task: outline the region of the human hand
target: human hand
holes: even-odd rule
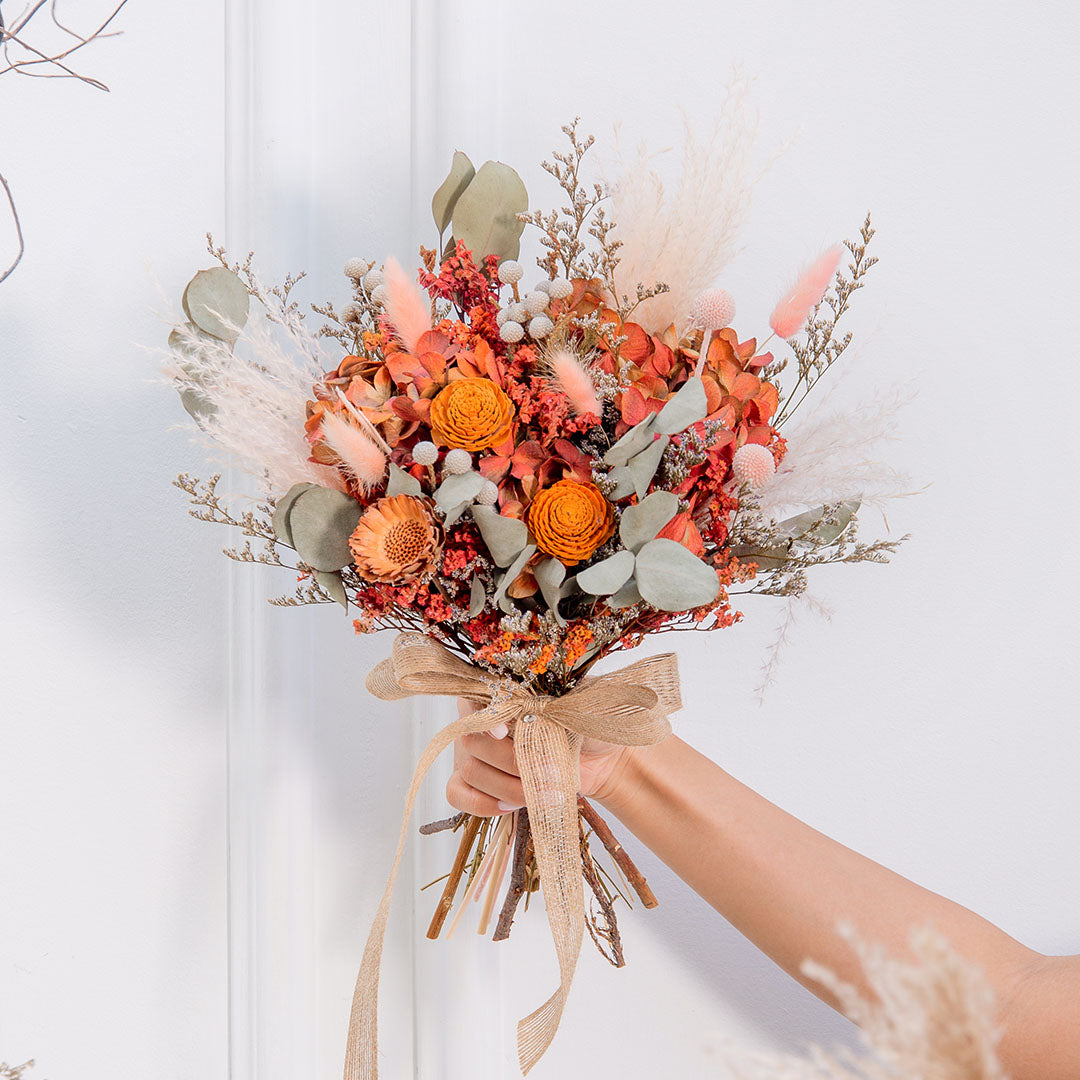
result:
[[[456,739],[454,746],[454,769],[446,788],[447,799],[456,809],[478,816],[495,816],[523,806],[525,801],[516,761],[514,744],[504,723],[488,732],[475,733]],[[632,748],[586,738],[582,745],[580,760],[581,794],[602,802],[614,791]],[[459,700],[459,715],[465,715],[478,709],[475,704]]]

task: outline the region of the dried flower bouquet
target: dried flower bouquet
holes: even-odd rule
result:
[[[431,203],[438,240],[413,276],[394,261],[349,260],[344,269],[352,292],[344,306],[313,305],[325,322],[314,332],[291,294],[298,278],[266,289],[247,260],[235,264],[209,240],[217,265],[194,275],[183,296],[186,321],[173,330],[171,376],[204,436],[239,458],[263,482],[256,508],[234,516],[210,482],[180,476],[196,517],[237,526],[247,539],[231,558],[293,567],[300,584],[278,604],[337,603],[353,614],[357,632],[403,631],[392,661],[368,683],[383,698],[433,692],[468,697],[484,708],[449,735],[508,721],[521,757],[529,731],[556,731],[534,760],[559,773],[568,810],[556,821],[544,788],[526,785],[527,808],[493,819],[457,814],[420,831],[457,830],[461,839],[428,931],[438,937],[459,895],[480,898],[480,931],[506,938],[521,901],[542,886],[564,976],[561,990],[521,1028],[522,1066],[526,1071],[550,1043],[577,955],[556,924],[583,922],[603,955],[623,964],[615,901],[657,903],[644,878],[591,803],[577,795],[577,753],[588,722],[572,716],[606,713],[588,673],[599,659],[664,631],[724,629],[740,619],[732,594],[799,595],[809,568],[826,563],[886,560],[899,541],[862,542],[856,537],[857,498],[826,500],[788,518],[769,513],[767,495],[783,471],[799,470],[780,431],[851,341],[836,326],[873,263],[869,218],[855,241],[826,251],[775,306],[766,343],[736,334],[734,299],[710,280],[693,295],[672,298],[664,280],[625,283],[619,253],[633,227],[608,216],[608,188],[581,179],[591,140],[579,138],[576,123],[563,128],[570,146],[543,165],[564,190],[564,210],[530,213],[525,186],[513,168],[490,160],[478,169],[460,152]],[[669,731],[665,714],[680,706],[671,657],[629,668],[604,690],[617,699],[598,732],[613,741],[656,741]],[[374,1075],[374,999],[388,889],[359,982],[346,1076]],[[517,256],[526,226],[540,232],[539,275],[527,275]],[[576,893],[562,878],[568,857],[578,866]],[[788,360],[762,349],[772,339],[788,342]],[[580,918],[582,877],[593,901],[590,915]],[[794,378],[785,392],[777,378],[791,367]],[[593,841],[611,856],[603,866]]]

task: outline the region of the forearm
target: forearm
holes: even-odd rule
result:
[[[862,939],[885,946],[895,956],[907,955],[910,930],[928,924],[944,934],[959,953],[980,966],[1003,1002],[1011,999],[1016,985],[1040,957],[973,912],[915,884],[814,830],[746,787],[675,736],[660,744],[628,754],[600,801],[698,893],[783,968],[833,1004],[820,986],[808,982],[799,970],[803,961],[812,957],[866,992],[865,980],[854,952],[836,930],[839,922],[851,923]]]

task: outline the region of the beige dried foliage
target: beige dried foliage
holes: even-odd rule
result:
[[[913,932],[910,943],[915,962],[896,959],[879,947],[862,944],[849,928],[842,931],[859,957],[874,997],[869,1000],[822,965],[807,961],[802,972],[829,989],[849,1017],[860,1026],[866,1053],[840,1049],[829,1052],[813,1046],[807,1057],[727,1052],[727,1075],[734,1080],[1008,1080],[995,1052],[999,1034],[995,1026],[995,996],[981,971],[959,956],[941,934],[927,927]]]
[[[738,235],[748,216],[753,186],[766,167],[755,158],[758,117],[746,104],[750,80],[736,72],[710,131],[699,131],[685,118],[681,162],[674,187],[666,187],[659,168],[661,154],[642,143],[629,161],[621,158],[608,169],[612,218],[618,225],[611,235],[620,242],[615,280],[619,296],[634,296],[639,284],[649,287],[662,281],[670,290],[643,301],[632,317],[650,334],[687,318],[690,303],[700,292],[719,284],[722,272],[738,251]]]

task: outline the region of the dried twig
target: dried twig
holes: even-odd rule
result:
[[[0,283],[10,276],[22,259],[25,249],[25,245],[20,220],[15,202],[8,182],[4,176],[0,174],[0,184],[3,188],[11,211],[15,226],[18,243],[18,251],[14,260],[7,269],[0,273]]]
[[[531,834],[527,810],[523,807],[516,812],[518,816],[514,844],[514,850],[510,883],[492,940],[499,941],[508,939],[517,907],[528,886],[526,866],[532,851]]]
[[[590,887],[601,911],[600,919],[590,913],[586,921],[586,927],[599,952],[615,967],[626,966],[612,897],[603,885],[589,848],[583,820],[579,817],[580,841],[583,877]]]
[[[466,816],[462,811],[447,818],[431,822],[420,826],[419,831],[421,835],[430,835],[449,830],[455,830],[460,823]]]
[[[444,922],[452,907],[457,890],[480,826],[486,819],[471,815],[466,823],[455,860],[427,932],[427,937],[434,940],[438,937]]]
[[[645,877],[613,834],[607,824],[591,804],[583,796],[579,796],[578,803],[580,813],[607,850],[623,875],[633,888],[646,908],[658,907],[658,901],[648,884]]]
[[[121,0],[102,23],[88,35],[79,34],[61,22],[56,13],[56,0],[36,0],[10,25],[5,21],[0,0],[0,76],[10,73],[39,78],[73,78],[101,91],[108,92],[108,86],[99,80],[78,72],[63,62],[95,40],[116,35],[119,31],[106,31],[128,0]],[[33,19],[46,8],[48,1],[47,9],[53,25],[76,42],[63,49],[50,51],[47,47],[40,47],[32,41],[29,35],[35,28],[30,25]],[[26,248],[20,219],[11,189],[5,177],[0,174],[0,184],[3,188],[14,223],[18,244],[18,250],[14,260],[0,275],[0,283],[10,276],[21,261]]]

